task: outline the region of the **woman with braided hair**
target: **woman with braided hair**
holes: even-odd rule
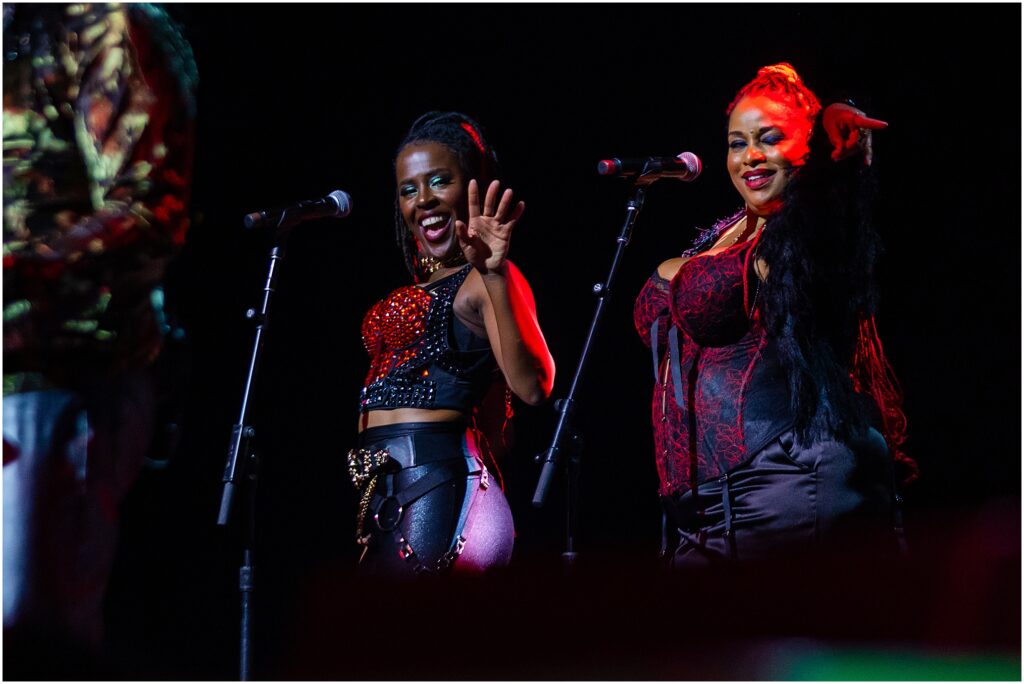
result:
[[[359,447],[349,452],[348,469],[360,496],[356,541],[364,547],[361,566],[371,573],[401,576],[455,570],[477,571],[509,563],[513,538],[512,518],[499,481],[495,481],[483,460],[494,452],[482,426],[494,418],[487,413],[496,407],[509,417],[511,392],[530,405],[541,403],[551,394],[555,367],[538,323],[532,293],[524,277],[507,258],[512,231],[524,211],[524,202],[514,203],[512,189],[501,191],[497,159],[476,122],[462,114],[431,112],[417,119],[398,148],[394,164],[397,183],[395,221],[396,238],[415,284],[402,287],[372,307],[364,319],[361,335],[372,362],[362,391]]]
[[[661,264],[640,293],[634,308],[636,329],[651,348],[655,374],[653,416],[656,459],[666,528],[679,531],[671,565],[687,567],[731,559],[762,559],[785,551],[817,553],[843,540],[895,547],[897,517],[893,460],[905,467],[908,482],[917,468],[900,450],[906,432],[898,388],[875,331],[876,292],[873,274],[881,245],[872,223],[871,130],[887,126],[845,102],[824,108],[789,63],[763,67],[728,106],[727,169],[745,206],[700,235],[690,250]]]

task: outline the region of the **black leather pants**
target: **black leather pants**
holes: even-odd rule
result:
[[[354,450],[356,457],[374,461],[363,472],[376,472],[375,480],[363,480],[360,495],[367,504],[360,538],[366,549],[360,563],[361,570],[377,575],[408,576],[446,571],[450,569],[483,570],[493,566],[507,564],[511,556],[513,533],[511,514],[501,489],[478,458],[462,423],[440,422],[436,423],[407,423],[367,429],[360,436],[360,450]]]

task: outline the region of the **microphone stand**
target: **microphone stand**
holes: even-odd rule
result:
[[[239,573],[239,589],[241,597],[240,681],[249,681],[253,658],[253,615],[254,571],[255,501],[258,458],[251,448],[255,432],[249,423],[249,404],[269,323],[270,304],[283,256],[283,246],[274,246],[270,252],[270,259],[260,310],[249,309],[245,316],[256,323],[254,340],[238,420],[233,426],[227,461],[223,477],[223,489],[217,524],[223,527],[228,524],[237,488],[244,490],[246,502],[242,532],[243,558]]]
[[[598,297],[596,308],[567,396],[554,404],[559,416],[550,447],[534,459],[543,464],[532,502],[537,509],[543,506],[556,470],[562,457],[566,454],[565,467],[567,479],[566,526],[566,549],[561,556],[566,569],[570,570],[574,567],[577,557],[575,549],[576,517],[578,502],[578,481],[580,473],[582,443],[574,424],[576,396],[584,370],[587,364],[605,308],[606,299],[610,293],[626,247],[630,241],[633,228],[643,206],[647,186],[657,180],[658,176],[645,166],[644,172],[635,179],[630,197],[626,205],[626,217],[621,231],[617,239],[617,246],[606,281],[593,285],[593,291]]]

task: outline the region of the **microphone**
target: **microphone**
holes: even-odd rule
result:
[[[702,170],[702,165],[698,157],[690,152],[684,152],[674,157],[649,157],[641,159],[625,159],[615,158],[603,160],[598,163],[597,170],[600,175],[629,177],[636,176],[652,181],[661,178],[675,178],[681,181],[692,181],[698,177]]]
[[[351,210],[351,198],[348,193],[341,190],[335,190],[325,197],[317,200],[303,201],[283,209],[253,212],[244,217],[244,226],[250,229],[263,226],[271,226],[280,231],[290,228],[299,223],[309,220],[328,217],[341,218],[348,216]]]

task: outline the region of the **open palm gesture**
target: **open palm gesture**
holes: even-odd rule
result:
[[[503,265],[507,256],[511,233],[516,223],[523,213],[525,205],[521,200],[513,206],[513,191],[507,188],[498,200],[501,183],[497,180],[492,181],[487,189],[482,208],[480,204],[479,189],[476,179],[471,179],[468,186],[469,219],[467,223],[457,220],[455,226],[460,246],[467,261],[483,274],[499,271]]]

